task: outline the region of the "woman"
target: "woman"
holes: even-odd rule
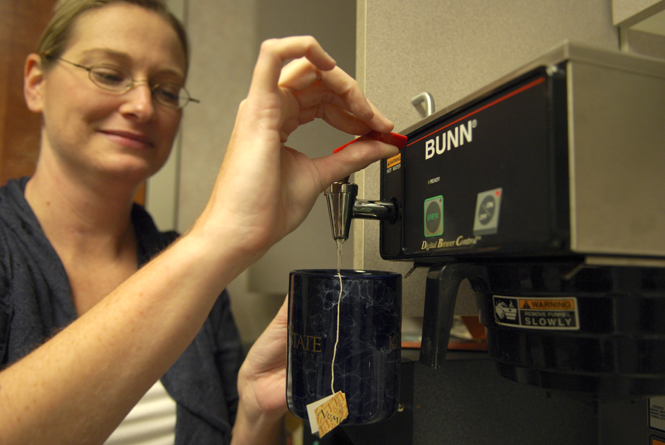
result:
[[[319,193],[332,182],[396,152],[396,148],[373,140],[357,143],[335,155],[313,160],[285,145],[291,131],[317,117],[350,134],[391,131],[393,125],[367,102],[355,81],[339,69],[313,38],[301,36],[263,43],[247,98],[241,103],[232,136],[208,206],[190,230],[147,264],[142,262],[175,237],[157,232],[148,216],[131,202],[137,187],[166,162],[188,95],[183,87],[187,71],[187,46],[183,31],[159,0],[61,0],[40,44],[40,54],[30,54],[25,65],[25,98],[29,109],[42,115],[41,150],[35,176],[0,189],[0,356],[4,363],[0,376],[0,430],[3,443],[103,443],[147,390],[160,378],[178,404],[177,443],[273,443],[278,436],[285,405],[286,312],[284,306],[238,368],[237,336],[223,290],[233,279],[303,221]]]

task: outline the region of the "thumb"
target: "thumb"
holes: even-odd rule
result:
[[[397,155],[400,151],[395,146],[374,140],[359,140],[342,150],[331,155],[321,158],[315,160],[321,179],[322,184],[324,189],[334,182],[346,177],[353,173],[363,169],[375,162],[382,159]]]

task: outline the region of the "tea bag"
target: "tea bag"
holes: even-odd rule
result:
[[[318,433],[320,438],[336,427],[348,417],[348,409],[345,395],[342,391],[335,392],[334,387],[334,380],[335,378],[334,367],[339,337],[340,310],[343,288],[341,272],[338,267],[338,274],[340,282],[340,289],[337,308],[336,335],[331,368],[331,389],[332,395],[319,400],[307,405],[307,411],[313,435]],[[338,261],[340,256],[338,249]]]

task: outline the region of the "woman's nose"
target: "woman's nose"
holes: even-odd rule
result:
[[[151,87],[147,80],[133,81],[132,88],[125,93],[126,98],[121,107],[121,111],[125,114],[134,115],[140,121],[147,121],[151,119],[155,111]]]

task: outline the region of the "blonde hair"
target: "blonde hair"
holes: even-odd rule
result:
[[[185,57],[187,70],[189,63],[189,48],[187,36],[183,26],[177,18],[171,13],[163,0],[57,0],[54,9],[54,14],[38,41],[37,53],[41,56],[44,68],[48,69],[55,58],[59,57],[65,50],[70,41],[72,30],[79,16],[89,10],[102,7],[109,4],[121,2],[136,5],[159,14],[173,27],[181,43]]]

